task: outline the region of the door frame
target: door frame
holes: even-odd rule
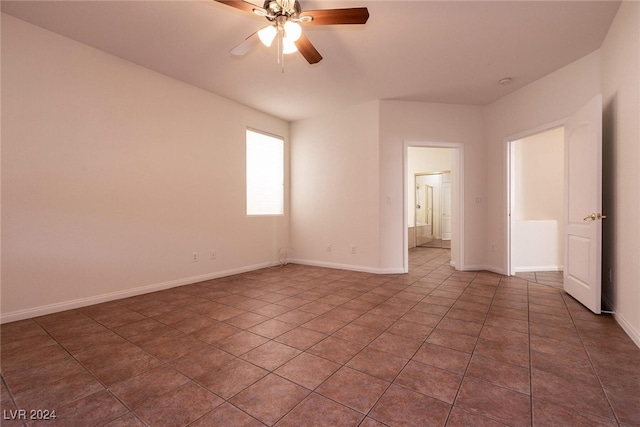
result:
[[[504,138],[506,165],[506,169],[507,173],[506,178],[506,211],[505,215],[506,221],[506,229],[504,246],[506,249],[505,259],[506,267],[505,271],[507,275],[511,276],[515,275],[515,269],[512,258],[512,231],[513,223],[511,214],[514,209],[515,197],[515,189],[513,184],[515,171],[513,166],[514,160],[513,142],[533,136],[538,134],[565,126],[568,118],[564,119],[552,122],[530,129],[518,133]]]
[[[404,141],[403,148],[403,167],[402,171],[403,193],[403,268],[405,273],[409,273],[409,251],[408,244],[409,240],[408,231],[408,191],[412,191],[413,183],[409,183],[408,172],[408,151],[409,147],[421,148],[451,148],[456,155],[452,156],[451,168],[452,190],[452,222],[451,265],[457,270],[465,270],[464,251],[464,149],[464,144],[460,143],[448,142]]]

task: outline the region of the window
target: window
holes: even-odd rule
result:
[[[282,215],[284,211],[284,143],[282,138],[268,135],[247,129],[246,136],[246,179],[247,215]]]

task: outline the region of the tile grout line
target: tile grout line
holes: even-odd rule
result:
[[[576,324],[574,317],[565,300],[565,296],[561,294],[563,303],[568,312],[570,318],[573,325],[576,330],[582,346],[587,356],[589,363],[595,374],[599,385],[602,391],[605,396],[607,403],[614,417],[615,422],[620,426],[622,423],[612,404],[609,396],[600,377],[599,371],[594,363],[591,355],[583,338],[582,333]]]
[[[493,305],[494,300],[500,285],[500,281],[494,292],[486,314],[485,315],[482,325],[482,327],[476,339],[473,349],[471,353],[463,374],[461,381],[455,396],[448,416],[446,422],[448,422],[454,407],[456,407],[455,403],[456,403],[460,394],[465,378],[467,378],[467,373],[470,366],[483,329],[484,329],[488,315],[490,310]],[[476,414],[478,415],[499,422],[503,422],[483,414]],[[461,410],[466,411],[465,409],[461,408]]]
[[[533,373],[533,361],[531,343],[531,334],[530,291],[529,281],[526,281],[527,293],[527,326],[529,345],[528,344],[529,366],[529,374],[530,408],[530,425],[534,427],[534,408]],[[534,277],[535,279],[535,272]]]

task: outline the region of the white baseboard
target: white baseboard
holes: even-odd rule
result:
[[[625,318],[614,311],[614,317],[617,322],[638,347],[640,348],[640,332],[635,329]]]
[[[515,267],[515,269],[516,273],[523,272],[550,272],[563,271],[563,267],[561,266],[529,266],[527,267]]]
[[[487,271],[503,275],[507,275],[507,273],[502,268],[494,267],[496,266],[482,265],[466,265],[459,271]]]
[[[140,295],[172,288],[201,282],[279,265],[277,262],[268,262],[259,264],[232,269],[196,276],[178,279],[170,281],[143,286],[125,290],[67,301],[0,314],[0,324],[27,319],[97,304]]]
[[[487,266],[483,265],[465,265],[460,268],[460,271],[478,271],[487,270]]]
[[[355,271],[376,274],[403,274],[405,273],[403,268],[390,268],[386,269],[355,265],[335,263],[321,261],[301,259],[289,259],[288,262],[290,263],[334,269]]]
[[[506,276],[508,276],[508,274],[506,270],[505,269],[492,266],[486,266],[485,265],[484,270],[492,272],[498,274]]]

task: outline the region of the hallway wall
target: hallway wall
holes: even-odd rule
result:
[[[608,217],[603,223],[604,246],[603,255],[604,279],[603,297],[614,312],[617,320],[640,347],[640,261],[640,178],[640,2],[628,1],[622,4],[602,47],[602,62],[604,119],[603,124],[603,208]],[[607,280],[611,269],[611,282]]]

